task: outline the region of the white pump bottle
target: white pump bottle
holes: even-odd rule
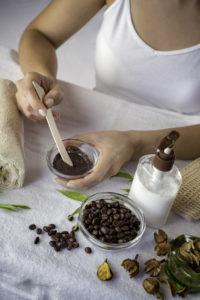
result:
[[[179,136],[178,131],[171,131],[161,142],[155,155],[146,155],[141,157],[139,161],[131,188],[128,196],[143,210],[148,227],[161,228],[166,222],[172,206],[179,189],[182,182],[182,177],[180,172],[174,164],[175,156],[172,148]]]

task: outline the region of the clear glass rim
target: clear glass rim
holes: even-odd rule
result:
[[[140,241],[145,231],[146,227],[146,222],[142,210],[134,204],[132,200],[126,196],[119,193],[113,192],[99,192],[94,194],[93,194],[86,199],[82,204],[79,211],[78,220],[79,228],[80,230],[87,239],[93,244],[105,250],[116,250],[114,251],[121,250],[127,248],[133,247],[135,245]],[[82,219],[81,221],[83,210],[84,208],[89,201],[97,201],[101,199],[107,195],[110,195],[108,196],[114,195],[118,197],[120,197],[120,199],[115,198],[117,202],[119,200],[123,200],[131,206],[133,213],[136,213],[136,217],[140,219],[141,225],[140,232],[137,236],[137,237],[132,240],[125,243],[120,244],[116,243],[104,243],[97,239],[87,230],[83,224]],[[93,198],[97,196],[99,196],[99,199],[94,200]]]
[[[62,139],[63,142],[67,141],[70,142],[77,142],[82,145],[86,145],[92,150],[94,158],[94,163],[92,168],[86,172],[80,175],[68,175],[58,172],[53,166],[50,158],[52,151],[56,150],[57,148],[55,144],[54,143],[48,151],[47,150],[46,158],[47,164],[52,173],[57,176],[64,179],[69,180],[76,179],[84,177],[89,174],[92,173],[95,168],[96,167],[99,155],[99,151],[91,144],[87,142],[77,139]],[[58,154],[58,151],[57,152]]]

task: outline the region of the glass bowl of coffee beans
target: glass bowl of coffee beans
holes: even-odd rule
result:
[[[95,245],[106,250],[116,250],[125,248],[129,248],[137,244],[141,239],[146,227],[146,224],[143,213],[138,207],[134,205],[133,201],[124,195],[111,192],[101,192],[88,197],[81,206],[78,219],[80,229],[86,238]]]
[[[87,175],[93,171],[97,163],[99,154],[95,147],[88,143],[75,139],[64,139],[63,142],[68,153],[73,163],[72,167],[65,163],[62,159],[55,144],[47,153],[46,160],[47,158],[47,164],[52,173],[57,176],[68,180],[72,179],[76,179]]]

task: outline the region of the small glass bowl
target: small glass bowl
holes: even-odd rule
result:
[[[132,200],[122,194],[110,192],[101,192],[92,195],[87,198],[83,203],[79,211],[78,221],[80,230],[87,239],[96,246],[102,248],[106,250],[118,250],[126,248],[129,248],[135,245],[141,240],[142,236],[144,233],[146,228],[146,224],[143,212],[137,207],[135,205]],[[140,228],[138,232],[137,231],[137,235],[134,239],[124,243],[119,244],[115,243],[111,243],[103,242],[96,238],[87,230],[82,221],[83,212],[87,204],[89,204],[93,201],[100,201],[98,200],[103,199],[107,202],[111,203],[117,201],[121,204],[122,204],[126,207],[131,210],[133,214],[137,217],[140,222]]]
[[[98,161],[99,153],[96,149],[95,147],[90,144],[77,139],[64,139],[63,142],[65,146],[65,147],[72,146],[79,148],[85,155],[87,155],[92,164],[92,168],[87,171],[88,172],[83,173],[80,175],[70,175],[61,173],[53,167],[53,162],[55,157],[58,153],[58,149],[57,148],[55,144],[49,151],[48,151],[46,156],[47,164],[52,173],[57,176],[66,179],[66,180],[75,179],[79,178],[84,177],[92,172],[95,168]]]

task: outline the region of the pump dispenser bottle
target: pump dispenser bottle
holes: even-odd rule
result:
[[[132,185],[130,190],[129,197],[143,210],[148,227],[160,228],[165,224],[174,201],[182,182],[182,177],[180,172],[174,164],[175,157],[173,149],[172,149],[176,141],[179,137],[179,133],[176,131],[171,131],[161,142],[155,155],[146,155],[141,157],[138,164]]]

